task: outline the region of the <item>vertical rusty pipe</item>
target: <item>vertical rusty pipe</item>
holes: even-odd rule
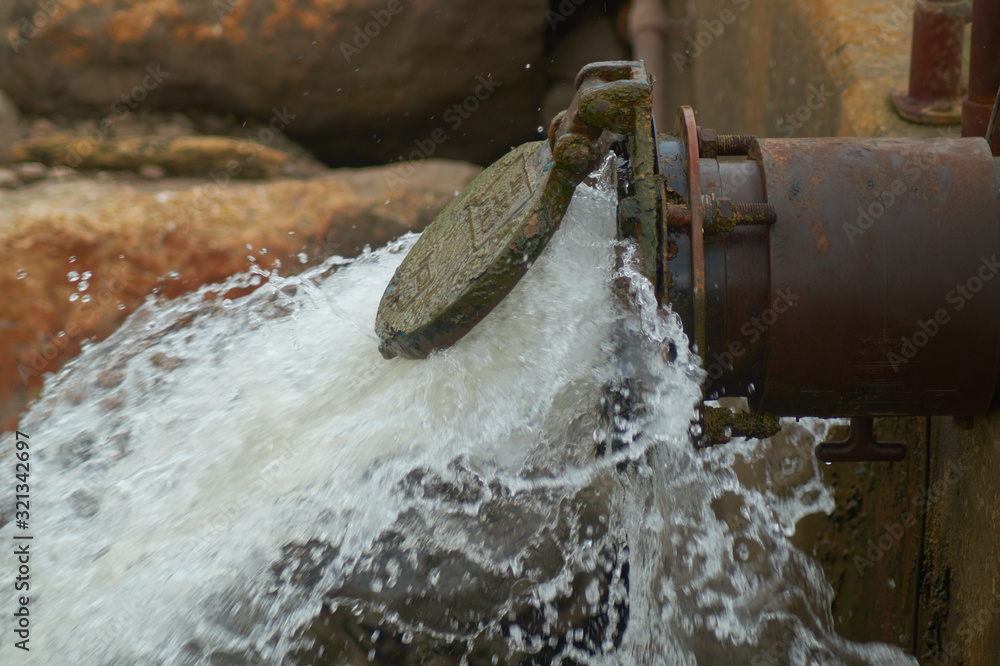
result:
[[[893,94],[893,100],[900,115],[907,120],[927,124],[959,123],[961,110],[961,60],[965,24],[968,20],[968,4],[963,0],[918,0],[915,7],[908,89],[898,89]]]
[[[962,136],[985,136],[994,101],[1000,86],[1000,3],[995,0],[977,0],[973,5],[969,84],[967,96],[963,102],[962,125]],[[1000,131],[995,130],[990,148],[994,156],[1000,156]]]
[[[633,47],[633,54],[636,59],[644,61],[646,70],[653,80],[652,103],[654,117],[658,124],[666,121],[671,113],[666,104],[667,71],[666,66],[665,42],[671,23],[661,0],[634,0],[628,16],[629,32]]]

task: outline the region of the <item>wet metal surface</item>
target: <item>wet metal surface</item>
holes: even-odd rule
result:
[[[539,209],[543,194],[542,184],[552,169],[552,156],[546,141],[521,145],[485,171],[458,197],[451,202],[412,248],[404,264],[388,285],[379,308],[376,332],[382,340],[380,351],[388,358],[398,355],[408,358],[424,357],[434,348],[446,346],[465,333],[509,291],[545,244],[543,240],[554,231],[559,219],[548,217]]]
[[[755,155],[761,164],[767,200],[778,209],[779,223],[771,229],[770,280],[772,295],[783,289],[794,293],[796,306],[774,316],[767,330],[768,358],[759,407],[776,413],[824,415],[985,413],[990,405],[997,373],[997,351],[1000,340],[1000,279],[993,280],[1000,268],[1000,208],[992,161],[984,141],[956,139],[831,138],[802,140],[760,140]]]
[[[385,290],[376,319],[376,333],[381,340],[379,348],[384,357],[424,358],[433,350],[449,346],[466,334],[506,296],[540,253],[560,223],[577,185],[595,168],[608,151],[608,132],[634,137],[645,136],[647,144],[652,142],[651,85],[641,64],[627,61],[611,61],[591,64],[583,68],[576,79],[577,92],[569,108],[554,118],[547,141],[522,145],[491,166],[444,209],[415,244]],[[653,193],[653,160],[646,158],[647,171],[640,170]]]

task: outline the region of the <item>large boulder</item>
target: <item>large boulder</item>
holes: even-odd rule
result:
[[[0,192],[0,292],[3,296],[0,331],[0,426],[8,426],[41,384],[41,378],[77,354],[83,341],[105,338],[152,293],[172,297],[256,266],[265,274],[278,266],[281,274],[293,273],[330,255],[355,256],[367,245],[378,247],[408,231],[421,230],[480,170],[472,165],[432,160],[416,168],[402,165],[356,170],[329,170],[311,178],[229,183],[223,187],[209,181],[189,178],[105,181],[75,176],[66,181],[49,180],[14,191]]]
[[[255,118],[301,140],[329,163],[355,164],[449,156],[488,164],[514,145],[536,136],[548,0],[512,0],[497,4],[474,0],[316,0],[294,3],[283,0],[217,0],[201,2],[113,0],[15,0],[0,4],[0,26],[5,44],[0,51],[0,84],[26,112],[100,117],[111,127],[137,109],[184,109],[194,107]]]

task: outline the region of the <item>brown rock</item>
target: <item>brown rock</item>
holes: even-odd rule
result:
[[[170,173],[206,175],[229,178],[239,177],[250,178],[282,175],[290,158],[289,154],[246,140],[209,136],[168,137],[150,136],[121,139],[104,139],[97,141],[86,135],[56,135],[48,137],[28,139],[15,143],[10,150],[13,161],[20,162],[37,160],[45,173],[43,165],[59,165],[85,169],[139,169],[144,166],[155,165]],[[22,179],[27,180],[22,172]]]
[[[0,292],[3,296],[0,324],[0,422],[8,425],[40,386],[42,374],[56,370],[79,351],[82,340],[106,338],[152,292],[171,297],[223,279],[255,264],[266,270],[279,266],[281,274],[293,273],[332,254],[355,257],[367,244],[376,248],[407,231],[422,229],[479,171],[471,165],[432,160],[414,168],[402,165],[355,170],[333,170],[309,179],[227,184],[223,188],[209,181],[182,179],[111,181],[77,178],[65,182],[47,181],[11,192],[0,192]]]
[[[323,157],[344,164],[387,162],[425,146],[424,157],[459,157],[487,164],[512,146],[533,137],[541,91],[538,85],[544,42],[546,0],[513,0],[502,3],[461,0],[418,2],[411,0],[311,0],[295,3],[279,0],[215,0],[208,2],[109,0],[65,0],[41,4],[34,0],[13,0],[0,7],[0,27],[7,43],[0,50],[0,83],[25,111],[106,117],[113,125],[139,109],[181,109],[193,107],[253,117],[308,143]]]

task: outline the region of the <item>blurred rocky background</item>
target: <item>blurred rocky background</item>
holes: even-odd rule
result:
[[[0,425],[11,428],[48,373],[56,371],[87,342],[105,338],[148,297],[172,297],[247,270],[294,272],[334,254],[350,257],[428,223],[483,168],[515,145],[539,138],[553,116],[571,101],[575,74],[587,62],[630,57],[624,28],[626,5],[619,0],[514,0],[502,3],[455,0],[9,0],[0,4],[0,315]]]

